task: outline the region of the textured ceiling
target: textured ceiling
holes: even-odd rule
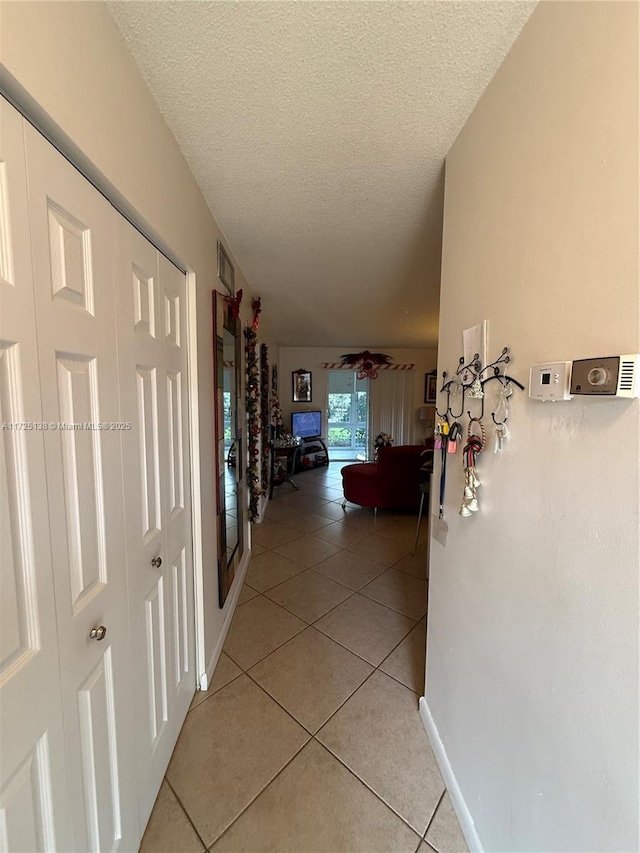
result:
[[[109,3],[112,14],[179,144],[254,294],[262,296],[264,315],[282,345],[389,347],[433,346],[436,341],[445,154],[536,5],[528,2],[336,2],[325,0],[282,2],[142,2],[130,1]]]

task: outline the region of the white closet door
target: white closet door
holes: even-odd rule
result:
[[[123,417],[135,426],[123,442],[126,479],[125,499],[133,666],[137,688],[136,745],[140,798],[141,826],[147,821],[195,688],[192,542],[189,470],[185,277],[124,219],[120,219],[120,261],[117,286],[118,350]]]
[[[100,424],[117,424],[120,419],[116,349],[114,267],[116,217],[111,206],[49,143],[27,124],[26,143],[38,344],[44,420],[94,427],[44,432],[66,747],[75,850],[108,851],[133,849],[139,837],[133,764],[132,696],[123,507],[122,431],[96,428]],[[105,639],[91,638],[92,629],[106,627]]]
[[[68,851],[72,843],[63,737],[63,725],[48,517],[43,437],[43,431],[9,428],[10,423],[39,423],[43,419],[38,372],[22,117],[4,100],[0,98],[0,419],[3,425],[0,435],[0,705],[1,709],[0,772],[0,851]]]

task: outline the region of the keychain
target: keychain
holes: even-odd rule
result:
[[[504,441],[509,437],[510,433],[506,420],[502,422],[495,422],[495,430],[494,453],[496,453],[502,450]]]
[[[442,447],[442,435],[441,420],[438,420],[435,426],[434,431],[434,450],[440,450]]]
[[[445,417],[440,417],[434,429],[434,450],[441,450],[447,439],[450,429],[449,424]]]
[[[510,381],[508,380],[501,388],[495,412],[492,413],[492,419],[495,426],[495,430],[494,453],[501,451],[505,440],[509,437],[510,433],[507,422],[509,416],[510,400],[513,393],[513,388]],[[504,415],[502,421],[496,420],[496,415],[503,411]]]
[[[459,513],[462,517],[468,517],[479,510],[479,505],[477,497],[477,489],[481,484],[477,475],[476,464],[478,454],[484,449],[486,442],[486,431],[480,419],[472,417],[469,422],[467,443],[463,451],[463,460],[465,476],[465,481],[463,501]],[[474,424],[477,424],[480,430],[480,435],[473,432]]]
[[[446,464],[448,444],[448,438],[450,431],[449,423],[446,416],[439,419],[434,430],[434,450],[441,450],[441,467],[440,480],[439,503],[439,519],[444,518],[444,503],[446,483]]]
[[[450,454],[456,454],[458,443],[461,439],[461,426],[458,422],[454,422],[449,432],[447,444],[447,452]]]

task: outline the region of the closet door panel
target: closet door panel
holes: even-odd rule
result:
[[[188,388],[186,338],[186,280],[184,275],[163,256],[159,254],[159,279],[165,306],[164,327],[165,344],[164,356],[167,397],[166,419],[168,432],[165,448],[165,463],[168,474],[167,489],[167,513],[165,529],[167,556],[170,562],[172,635],[173,639],[172,659],[174,686],[174,702],[177,709],[184,708],[195,687],[193,626],[194,616],[192,529],[188,410]]]
[[[136,684],[141,685],[141,710],[136,719],[136,744],[140,797],[140,820],[146,823],[195,688],[193,625],[193,579],[190,511],[187,407],[185,329],[185,277],[124,219],[120,223],[120,257],[117,287],[118,351],[123,417],[133,421],[137,441],[124,442],[125,469],[129,474],[125,495],[131,624]]]
[[[116,213],[104,198],[50,145],[34,129],[27,127],[26,142],[38,343],[44,419],[57,427],[44,433],[64,717],[75,850],[128,850],[137,843],[139,828],[133,804],[136,796],[133,763],[132,695],[123,504],[122,436],[126,433],[121,424],[116,349],[114,258],[116,250]]]
[[[49,528],[41,403],[38,367],[24,145],[23,118],[0,97],[0,340],[0,669],[0,703],[2,711],[0,734],[0,847],[10,850],[51,851],[72,849],[72,835],[66,769]]]

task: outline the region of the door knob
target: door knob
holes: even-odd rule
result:
[[[155,568],[160,568],[162,564],[162,560],[161,557],[157,556],[151,560],[151,565]]]
[[[90,639],[94,639],[99,641],[104,639],[105,636],[108,629],[104,626],[98,626],[100,627],[95,627],[90,630],[89,637]]]

